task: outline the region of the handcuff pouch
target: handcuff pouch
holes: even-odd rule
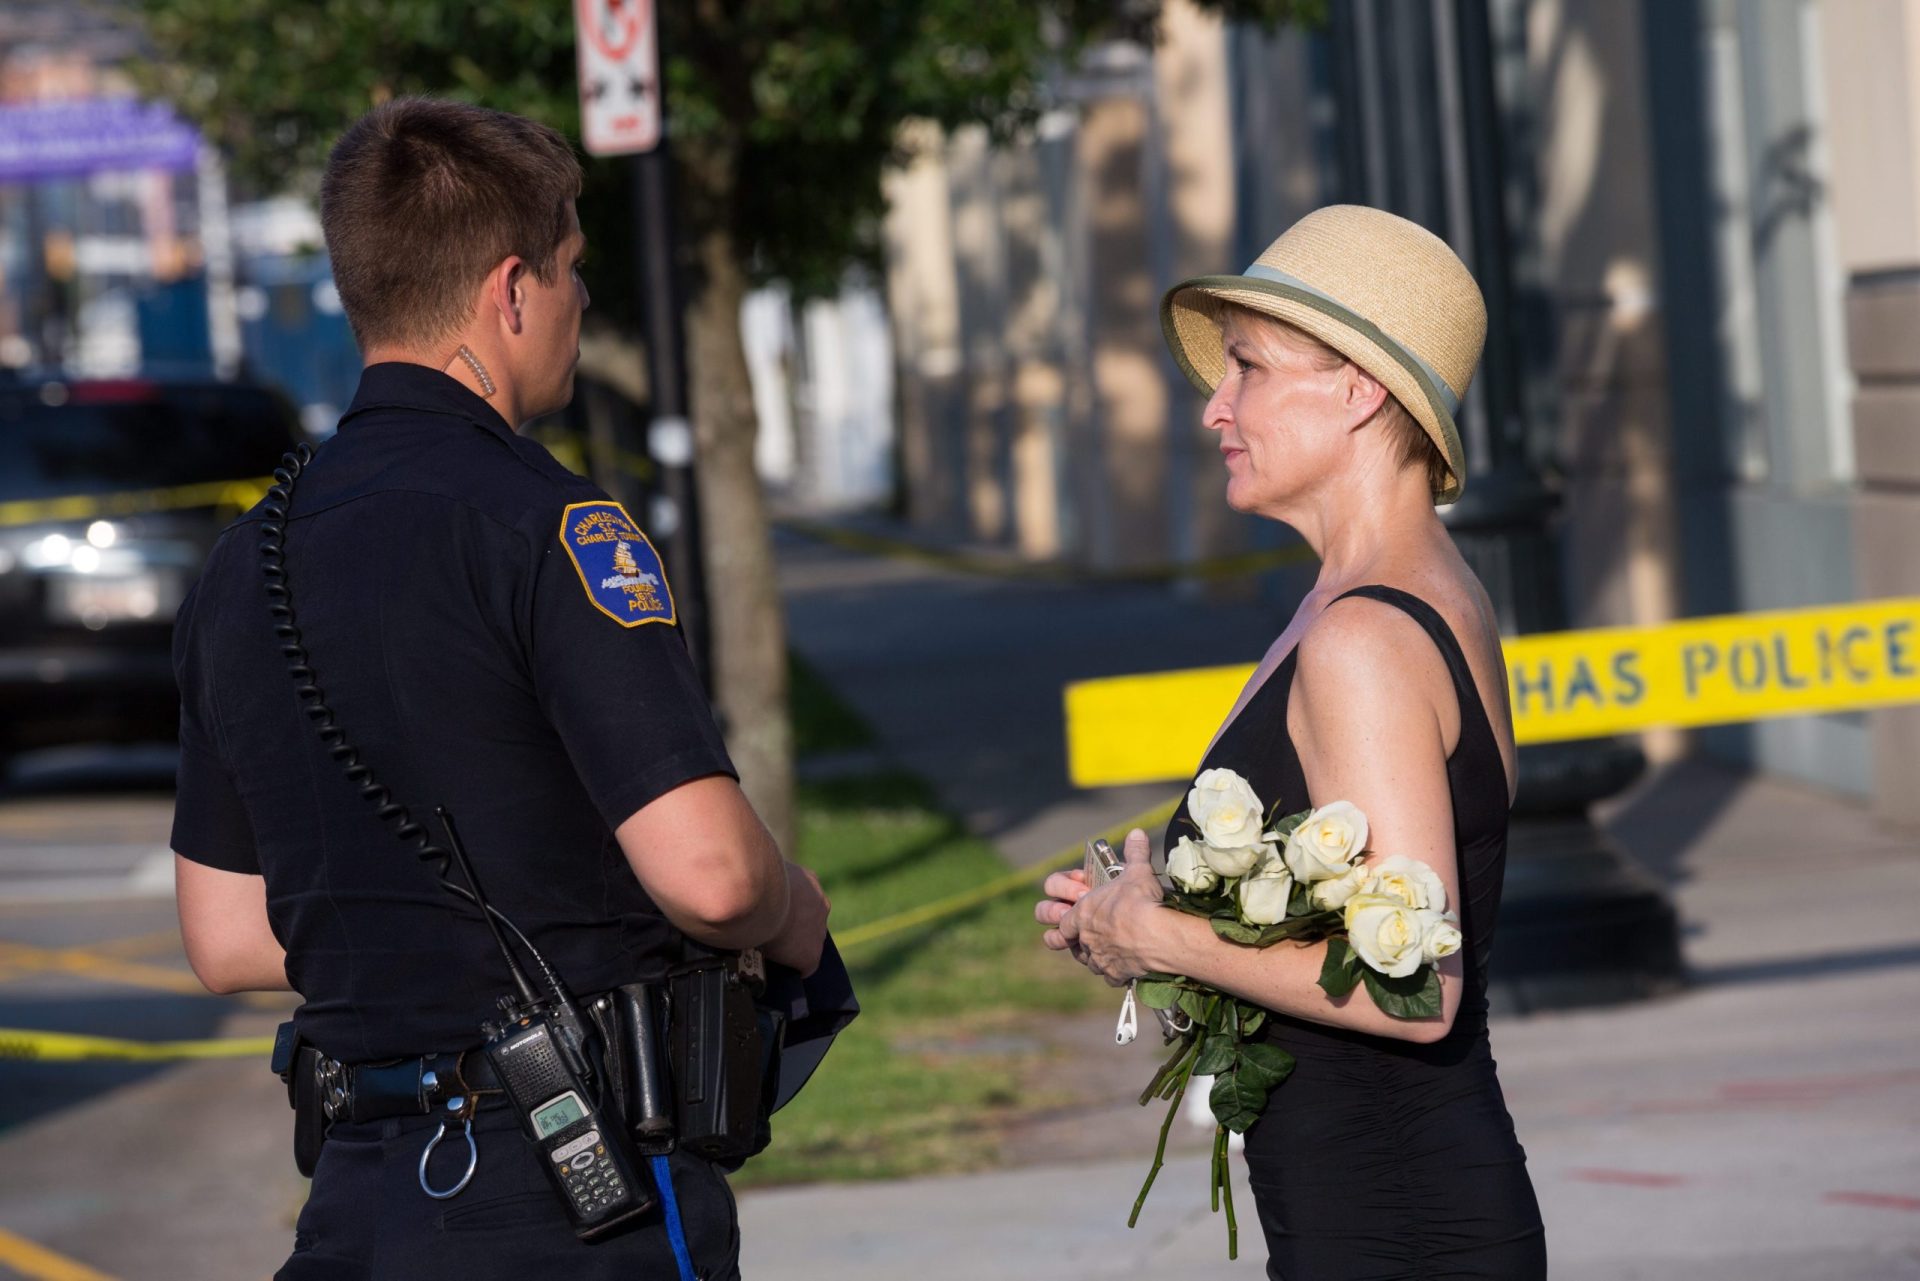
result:
[[[290,1106],[294,1113],[294,1156],[297,1169],[305,1177],[312,1177],[324,1144],[329,1123],[325,1113],[319,1068],[321,1056],[316,1048],[305,1041],[291,1020],[278,1026],[270,1067],[286,1084]]]

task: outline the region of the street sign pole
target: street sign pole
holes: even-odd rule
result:
[[[645,518],[650,531],[667,542],[665,552],[680,624],[699,672],[710,683],[710,655],[692,429],[688,410],[681,326],[682,298],[678,280],[657,23],[653,0],[574,0],[583,140],[590,155],[629,157],[636,222],[639,232],[636,280],[648,354],[651,415],[647,437],[648,452],[659,476],[652,509]]]
[[[653,414],[648,433],[648,451],[661,476],[654,510],[648,520],[669,542],[670,572],[675,582],[682,627],[699,673],[710,683],[710,655],[698,501],[694,471],[694,440],[688,409],[682,337],[682,297],[676,273],[668,151],[664,144],[631,158],[635,212],[643,243],[636,259],[650,367],[649,385]]]

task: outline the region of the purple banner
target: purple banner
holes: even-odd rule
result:
[[[107,170],[189,170],[195,165],[199,134],[166,106],[127,99],[0,105],[0,182],[25,182],[84,175]]]

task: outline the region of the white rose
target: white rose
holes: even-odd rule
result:
[[[1201,856],[1209,868],[1221,877],[1230,879],[1245,876],[1262,863],[1277,856],[1276,847],[1270,843],[1261,843],[1245,847],[1230,849],[1221,849],[1208,842],[1202,847]]]
[[[1393,855],[1369,866],[1373,883],[1370,891],[1395,898],[1415,909],[1445,911],[1447,904],[1445,888],[1437,872],[1428,864],[1404,855]]]
[[[1232,770],[1217,768],[1201,772],[1196,779],[1187,799],[1189,816],[1198,827],[1206,843],[1222,850],[1242,849],[1260,844],[1263,814],[1260,800],[1244,778]]]
[[[1180,888],[1190,893],[1208,893],[1219,885],[1219,877],[1201,857],[1202,847],[1190,838],[1181,837],[1168,858],[1168,875]]]
[[[1371,887],[1372,875],[1371,869],[1363,865],[1354,867],[1344,875],[1313,884],[1311,888],[1312,902],[1317,909],[1324,911],[1342,909],[1349,900],[1357,894],[1369,891]]]
[[[1344,908],[1344,921],[1350,945],[1366,964],[1389,977],[1407,977],[1423,962],[1426,930],[1418,912],[1395,899],[1376,894],[1359,894],[1350,899]]]
[[[1350,802],[1338,801],[1316,810],[1289,835],[1286,846],[1286,861],[1296,878],[1308,884],[1346,875],[1353,859],[1365,848],[1368,831],[1365,814]]]
[[[1463,944],[1462,935],[1456,924],[1453,913],[1436,912],[1420,912],[1425,929],[1423,944],[1423,956],[1426,961],[1437,961],[1458,952]]]
[[[1237,888],[1240,915],[1248,923],[1261,926],[1276,924],[1286,918],[1293,879],[1282,859],[1269,855],[1252,875],[1241,881]]]

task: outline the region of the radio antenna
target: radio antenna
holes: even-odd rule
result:
[[[540,997],[501,932],[495,920],[495,914],[487,902],[470,859],[457,833],[449,809],[439,805],[435,811],[447,838],[448,847],[471,891],[473,900],[482,910],[482,917],[500,950],[515,986],[524,1004],[530,1007],[540,1005]]]

